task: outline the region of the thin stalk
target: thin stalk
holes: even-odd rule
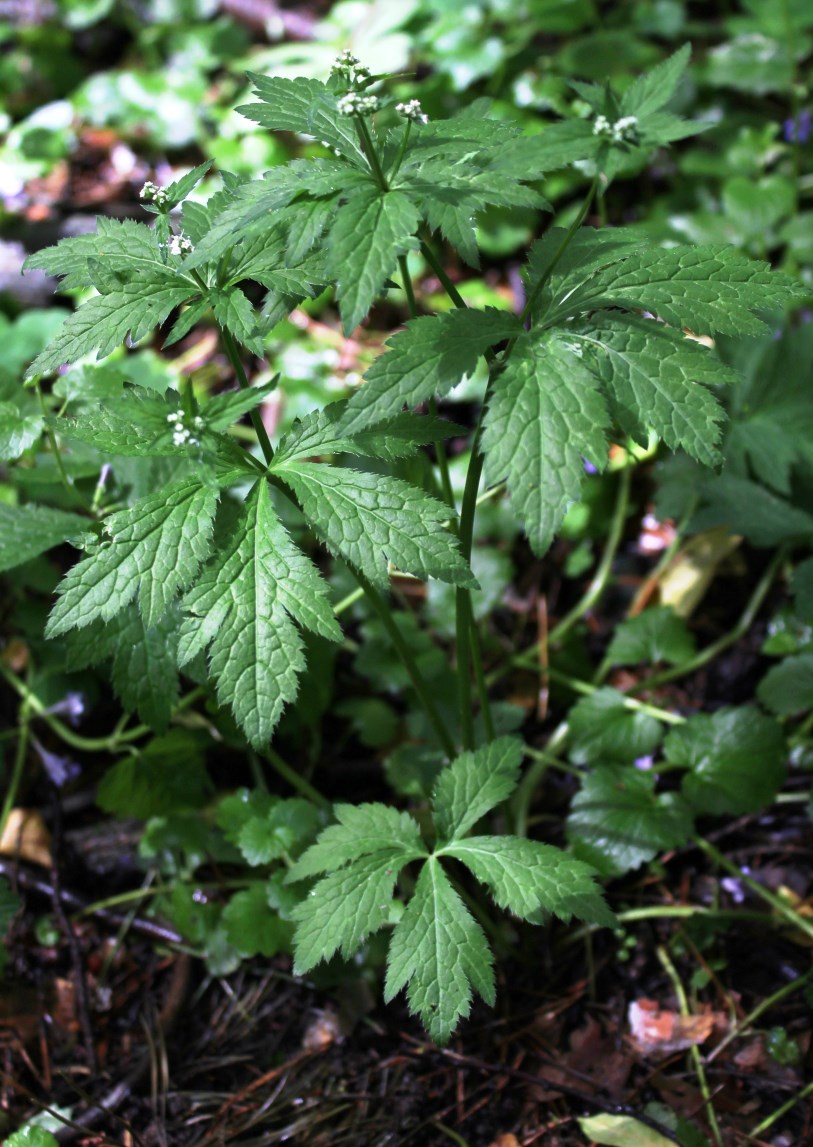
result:
[[[703,1062],[698,1047],[694,1044],[689,1051],[698,1081],[710,1128],[717,1147],[725,1147],[712,1102],[711,1093],[708,1083]],[[665,947],[659,946],[656,951],[658,958],[671,982],[678,1001],[681,1016],[685,1017],[689,1015],[688,1002],[683,985]]]
[[[446,273],[444,269],[427,242],[421,242],[420,251],[442,285],[447,294],[458,309],[467,309],[467,305],[462,296]]]
[[[67,473],[53,428],[47,423],[47,411],[40,384],[38,381],[35,387],[43,416],[46,437],[49,443],[62,484],[72,501],[79,503],[83,508],[87,508],[82,497]]]
[[[10,780],[0,813],[0,839],[3,836],[9,816],[15,804],[20,784],[27,751],[29,735],[28,704],[23,700],[19,716],[20,725],[16,752]]]
[[[624,707],[629,710],[646,714],[668,724],[679,725],[685,723],[686,718],[662,708],[626,695],[622,695]],[[591,696],[600,689],[599,685],[574,678],[558,670],[550,668],[549,673],[551,678],[558,681],[576,692],[586,696]]]
[[[600,185],[601,177],[600,173],[595,176],[579,211],[567,231],[552,260],[530,292],[520,315],[520,319],[523,323],[528,319],[539,296],[547,284],[575,234],[581,226],[589,211]]]
[[[282,778],[304,797],[321,808],[330,809],[332,804],[304,778],[288,765],[275,749],[270,745],[265,749],[263,754],[277,773]]]
[[[474,615],[470,592],[469,591],[468,602],[469,623],[471,636],[471,657],[486,740],[491,742],[495,737],[495,730],[484,669],[481,644],[479,638],[479,633]]]
[[[560,642],[579,620],[591,610],[601,597],[607,585],[612,567],[621,539],[628,509],[631,478],[631,466],[627,465],[620,471],[619,484],[612,520],[601,560],[590,583],[581,598],[547,636],[550,646]]]
[[[544,753],[534,757],[532,765],[526,770],[510,803],[513,814],[515,835],[523,837],[527,835],[529,809],[534,792],[553,760],[557,760],[566,747],[570,731],[568,723],[564,721],[557,726],[548,742]]]
[[[234,371],[241,389],[251,389],[241,361],[236,343],[232,335],[225,327],[220,327],[220,333],[224,348]],[[255,407],[250,412],[250,417],[266,462],[269,465],[273,459],[274,453],[268,434],[263,423],[259,410]]]
[[[730,631],[701,651],[690,660],[672,668],[643,679],[634,686],[635,692],[647,690],[686,676],[707,665],[728,648],[739,640],[749,631],[778,572],[787,555],[787,547],[780,547],[757,585],[739,620]]]
[[[715,863],[744,884],[757,896],[766,903],[796,929],[813,939],[813,924],[794,910],[779,897],[752,878],[730,861],[705,838],[697,837],[694,843],[712,859]]]
[[[366,122],[363,116],[354,116],[358,138],[372,171],[381,191],[385,192],[389,190],[389,185],[380,163],[379,157]]]
[[[764,1013],[800,989],[808,985],[813,977],[813,970],[785,985],[760,1002],[757,1007],[734,1026],[720,1043],[716,1045],[706,1057],[706,1062],[710,1063],[728,1046],[755,1023]]]
[[[84,752],[115,752],[120,745],[128,744],[153,732],[150,726],[142,724],[125,731],[118,730],[106,738],[87,738],[77,734],[51,714],[33,691],[11,670],[0,662],[0,674],[30,708],[33,714],[45,721],[51,729],[63,742],[71,747]],[[206,693],[204,687],[197,687],[180,700],[174,710],[175,714],[187,708]]]
[[[388,179],[393,179],[399,171],[405,155],[408,143],[410,137],[412,124],[411,120],[407,120],[404,134],[395,160],[390,171]]]
[[[364,590],[360,585],[334,606],[333,611],[335,616],[339,616],[353,605],[364,596]]]
[[[788,1100],[778,1108],[768,1117],[755,1126],[748,1134],[748,1138],[756,1140],[797,1104],[813,1093],[813,1081],[811,1081],[799,1092]]]
[[[418,697],[445,753],[451,761],[457,754],[456,746],[437,708],[426,683],[411,651],[396,623],[386,603],[379,593],[358,570],[354,574],[392,642],[406,669]]]
[[[456,532],[457,525],[456,521],[457,510],[453,492],[445,446],[442,440],[438,439],[433,444],[435,450],[444,498],[454,513],[453,528]],[[398,256],[398,264],[402,281],[402,285],[407,298],[410,319],[418,317],[418,309],[411,276],[409,270],[406,256]],[[429,411],[432,416],[437,416],[437,408],[434,396],[429,400]]]

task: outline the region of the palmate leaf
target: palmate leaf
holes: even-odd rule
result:
[[[338,870],[320,880],[307,898],[293,910],[292,917],[297,926],[296,932],[294,973],[302,975],[324,959],[328,959],[339,949],[347,959],[353,954],[368,935],[373,934],[387,923],[390,915],[395,884],[401,868],[411,859],[417,858],[400,851],[380,852],[358,857],[352,865]]]
[[[418,445],[441,440],[452,435],[465,434],[464,428],[441,418],[405,412],[371,428],[348,435],[343,430],[347,402],[334,402],[320,411],[315,411],[296,423],[293,428],[280,442],[275,455],[276,464],[295,459],[330,454],[351,454],[392,460],[414,454]]]
[[[636,868],[668,849],[684,846],[693,833],[693,814],[687,802],[677,793],[655,794],[655,776],[627,765],[605,765],[587,775],[573,801],[567,823],[567,835],[578,856],[606,875],[618,875]]]
[[[208,646],[210,670],[216,681],[219,700],[230,705],[250,743],[263,747],[270,738],[286,703],[296,698],[298,676],[306,663],[297,624],[330,640],[341,641],[341,631],[326,599],[326,586],[308,558],[295,546],[274,512],[266,481],[259,481],[250,494],[228,542],[216,554],[182,602],[191,615],[182,626],[179,661],[182,665]]]
[[[424,851],[420,830],[415,820],[407,813],[376,803],[357,805],[335,805],[333,811],[338,823],[325,829],[320,835],[319,840],[289,869],[288,880],[299,880],[335,869],[362,856],[380,852],[401,852],[405,855],[420,854]]]
[[[405,572],[425,579],[430,577],[468,587],[477,585],[454,537],[444,526],[451,514],[450,508],[408,484],[387,476],[301,461],[284,461],[278,464],[275,459],[270,468],[294,493],[307,520],[331,551],[342,557],[376,585],[385,588],[389,582],[389,561]]]
[[[734,815],[756,812],[771,802],[784,781],[787,746],[780,724],[754,708],[740,707],[719,710],[712,714],[699,714],[688,719],[685,724],[671,730],[664,743],[664,754],[671,765],[689,769],[682,783],[683,794],[698,811],[705,814]]]
[[[467,375],[474,373],[479,357],[491,347],[522,333],[522,326],[516,316],[489,307],[481,311],[457,309],[445,315],[424,317],[408,321],[405,329],[387,342],[387,351],[378,357],[366,374],[363,387],[350,398],[342,424],[345,433],[352,434],[398,414],[404,405],[413,407],[437,395],[443,397]]]
[[[605,314],[598,315],[594,324],[568,328],[604,383],[614,421],[625,432],[642,444],[646,445],[648,428],[652,428],[673,451],[682,448],[694,458],[710,467],[721,459],[717,447],[726,415],[718,400],[702,384],[729,384],[737,381],[737,374],[722,363],[714,353],[697,342],[662,324],[629,316],[623,319]]]
[[[349,335],[366,315],[388,276],[393,272],[399,256],[419,246],[414,234],[420,222],[418,209],[402,191],[381,192],[373,187],[357,192],[338,210],[327,240],[327,272],[337,285],[337,295],[345,333]]]
[[[90,521],[78,515],[36,505],[13,506],[0,503],[0,573],[11,569],[70,539],[76,540],[89,531]]]
[[[669,606],[649,607],[641,613],[618,624],[607,652],[607,661],[614,665],[633,665],[643,662],[654,664],[661,662],[676,665],[681,664],[691,659],[695,652],[695,641],[684,620]]]
[[[453,856],[467,866],[476,877],[488,886],[498,905],[523,919],[533,918],[541,909],[568,922],[574,915],[589,922],[612,926],[615,921],[595,885],[593,869],[587,864],[575,859],[559,849],[539,842],[510,836],[476,836],[452,843],[439,850],[436,855]]]
[[[506,479],[512,505],[525,529],[534,552],[541,555],[548,548],[569,506],[579,498],[584,475],[584,457],[600,470],[606,464],[608,415],[596,376],[585,365],[577,346],[563,331],[521,334],[505,369],[497,379],[486,416],[484,439],[486,480],[494,484]]]
[[[440,841],[445,842],[461,838],[489,811],[508,797],[517,785],[522,754],[522,745],[515,737],[501,737],[476,752],[465,752],[440,774],[433,795],[434,821]]]
[[[130,275],[135,272],[142,272],[148,276],[154,271],[163,276],[165,269],[155,232],[146,225],[130,220],[119,221],[104,217],[97,217],[95,233],[65,239],[30,256],[26,261],[24,269],[41,269],[52,275],[62,278],[61,289],[66,290],[94,286],[89,265],[91,261],[101,264],[108,272],[121,272]]]
[[[201,474],[186,478],[142,499],[129,509],[112,514],[104,523],[105,540],[93,547],[88,556],[76,564],[63,579],[58,588],[59,597],[51,613],[46,629],[46,636],[55,637],[73,628],[83,628],[98,619],[108,621],[124,609],[137,594],[142,617],[146,626],[155,626],[180,592],[189,586],[209,552],[212,525],[218,499],[218,490],[205,470]]]
[[[55,370],[64,363],[71,363],[95,350],[98,357],[104,357],[121,344],[129,333],[132,341],[137,342],[165,320],[173,309],[189,301],[199,293],[199,287],[178,275],[168,268],[164,268],[160,279],[156,271],[136,275],[119,289],[90,299],[68,318],[47,346],[27,369],[26,377],[30,378]]]
[[[72,671],[112,659],[112,688],[127,712],[137,712],[140,719],[159,733],[166,729],[179,694],[177,655],[179,617],[175,609],[170,609],[151,627],[146,626],[137,605],[132,603],[105,624],[99,620],[86,627],[65,633],[67,651],[66,666]]]
[[[302,78],[265,77],[249,71],[248,76],[255,86],[254,93],[263,103],[242,105],[235,110],[266,128],[276,131],[289,131],[313,136],[358,166],[367,167],[367,160],[359,145],[352,119],[341,115],[336,109],[337,97],[326,85],[316,79]]]
[[[647,713],[632,711],[625,706],[623,694],[610,687],[605,687],[580,700],[570,711],[569,720],[571,735],[570,760],[579,765],[612,762],[632,763],[635,759],[651,754],[660,742],[663,731],[659,721]]]
[[[384,993],[385,1002],[389,1002],[406,986],[410,1010],[420,1015],[431,1037],[441,1045],[447,1042],[461,1018],[469,1015],[473,988],[490,1005],[494,1003],[496,993],[492,954],[483,931],[451,884],[438,860],[431,856],[423,866],[411,900],[393,933],[390,943]]]
[[[440,774],[433,793],[434,826],[439,843],[434,853],[428,851],[416,822],[409,815],[383,805],[336,806],[337,823],[324,830],[288,872],[286,883],[322,876],[294,911],[296,971],[305,972],[340,949],[348,959],[367,935],[390,922],[391,901],[398,874],[407,863],[419,860],[423,863],[410,901],[391,934],[384,999],[389,1001],[405,986],[410,1010],[419,1014],[431,1036],[441,1044],[447,1041],[460,1019],[469,1013],[473,991],[492,1004],[495,991],[492,956],[485,936],[453,885],[442,864],[446,856],[459,860],[490,888],[498,903],[523,918],[533,918],[543,909],[568,920],[572,915],[610,925],[614,919],[603,903],[588,866],[553,847],[509,836],[465,838],[467,831],[491,809],[510,795],[517,782],[522,744],[506,736],[475,751],[462,754]]]
[[[803,287],[788,276],[770,269],[768,264],[751,260],[732,248],[721,246],[677,246],[672,248],[646,248],[635,251],[599,270],[578,285],[554,272],[550,280],[551,302],[542,317],[546,326],[558,325],[565,319],[589,311],[611,308],[649,312],[673,326],[690,328],[697,333],[761,334],[767,325],[753,313],[782,308],[794,300],[804,297]]]

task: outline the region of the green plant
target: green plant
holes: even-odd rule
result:
[[[24,460],[43,432],[62,490],[49,506],[31,505],[22,476],[18,504],[1,506],[6,569],[67,539],[85,553],[62,580],[46,629],[76,668],[109,658],[122,702],[156,730],[166,729],[178,696],[179,670],[202,684],[209,678],[251,747],[265,751],[305,669],[307,644],[344,640],[314,544],[351,570],[370,612],[400,659],[424,716],[418,737],[429,756],[410,776],[411,794],[434,792],[431,853],[411,816],[383,805],[336,806],[337,820],[298,858],[274,843],[274,807],[255,809],[249,855],[242,828],[231,839],[251,866],[282,860],[292,881],[327,872],[297,907],[281,910],[279,873],[272,894],[259,882],[228,905],[230,936],[244,952],[271,952],[284,942],[276,930],[246,938],[240,924],[266,906],[295,921],[296,966],[305,971],[338,949],[349,956],[367,935],[392,922],[387,995],[408,985],[408,999],[436,1039],[447,1040],[475,990],[493,1000],[491,959],[482,930],[447,877],[443,858],[459,859],[513,914],[536,921],[544,911],[606,923],[613,920],[591,885],[587,863],[557,849],[524,839],[534,767],[513,799],[517,835],[469,836],[470,829],[515,790],[522,751],[521,740],[497,736],[511,721],[490,699],[473,596],[480,588],[470,568],[479,486],[505,487],[534,553],[544,555],[583,488],[586,461],[603,470],[611,443],[645,448],[653,435],[705,466],[718,465],[723,409],[713,389],[738,377],[696,335],[760,335],[763,317],[803,296],[794,281],[726,246],[654,246],[634,232],[582,226],[624,163],[698,130],[666,109],[687,63],[684,48],[618,95],[607,86],[576,84],[586,113],[526,138],[477,102],[449,120],[428,122],[417,100],[387,101],[382,81],[345,52],[327,82],[252,76],[259,101],[239,110],[265,128],[314,136],[325,153],[273,168],[257,181],[222,173],[223,186],[204,205],[189,198],[208,164],[163,189],[147,182],[142,194],[156,225],[100,220],[96,234],[64,241],[29,260],[85,297],[28,368],[30,395],[9,399],[6,456]],[[331,288],[347,335],[363,321],[381,295],[399,287],[411,315],[352,396],[304,416],[274,446],[258,410],[280,381],[251,386],[240,349],[260,356],[273,329],[296,305]],[[475,216],[484,209],[545,210],[538,185],[548,173],[575,162],[590,173],[590,186],[568,227],[550,227],[528,253],[522,313],[467,306],[437,250],[443,240],[471,267],[479,263]],[[123,382],[107,364],[82,363],[47,389],[42,378],[93,353],[103,357],[167,324],[164,348],[213,316],[240,389],[205,399],[190,386]],[[450,702],[417,620],[386,601],[392,571],[449,584],[455,596],[455,704]],[[688,769],[685,799],[726,805],[730,774],[708,761],[724,714],[670,732],[665,749],[671,765]],[[587,762],[591,735],[616,729],[625,760],[658,746],[659,722],[631,715],[625,698],[607,689],[574,711],[571,731]],[[479,370],[485,379],[459,504],[444,441],[464,430],[437,416],[436,401]],[[681,628],[662,617],[618,634],[610,659],[691,660],[693,645]],[[658,821],[643,847],[608,868],[622,871],[691,832],[691,812],[673,795],[656,799]],[[452,309],[420,316],[409,265],[421,256],[448,295]],[[598,859],[595,800],[575,808],[569,832],[588,860]],[[653,802],[645,777],[628,788],[618,833]],[[402,868],[421,862],[413,894],[399,921],[392,899]],[[112,458],[130,488],[107,491],[97,465]],[[601,800],[615,785],[611,763],[590,782]],[[319,825],[298,806],[306,824],[290,843],[302,850]],[[34,693],[16,681],[26,713],[48,714]],[[776,783],[775,770],[742,802],[749,809]],[[419,445],[433,445],[437,474],[420,469]],[[240,422],[251,419],[259,451],[246,448]],[[130,729],[105,742],[110,748],[141,735]],[[313,798],[289,769],[286,778]]]

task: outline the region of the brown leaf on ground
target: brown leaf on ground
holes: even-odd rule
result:
[[[727,1018],[724,1013],[716,1013],[710,1010],[699,1014],[686,1016],[662,1007],[656,1000],[640,999],[631,1003],[628,1012],[632,1044],[636,1051],[644,1055],[660,1053],[667,1054],[701,1044],[710,1037],[715,1027],[724,1029],[727,1025]]]
[[[49,868],[52,864],[51,847],[51,835],[40,813],[30,809],[14,808],[9,813],[0,842],[0,855],[11,856]]]
[[[578,1086],[581,1091],[591,1092],[593,1083],[603,1093],[616,1097],[620,1096],[627,1081],[633,1062],[632,1057],[625,1051],[617,1047],[613,1036],[607,1035],[601,1025],[593,1018],[589,1018],[584,1026],[571,1034],[570,1041],[570,1050],[556,1057],[556,1063],[543,1063],[538,1073],[541,1080],[556,1087]],[[559,1096],[556,1091],[544,1087],[534,1089],[534,1097],[539,1101],[548,1101]]]

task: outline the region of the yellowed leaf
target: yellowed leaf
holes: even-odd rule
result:
[[[37,811],[14,807],[10,812],[0,842],[0,855],[16,856],[23,860],[50,868],[52,863],[51,846],[51,835],[41,815]]]

